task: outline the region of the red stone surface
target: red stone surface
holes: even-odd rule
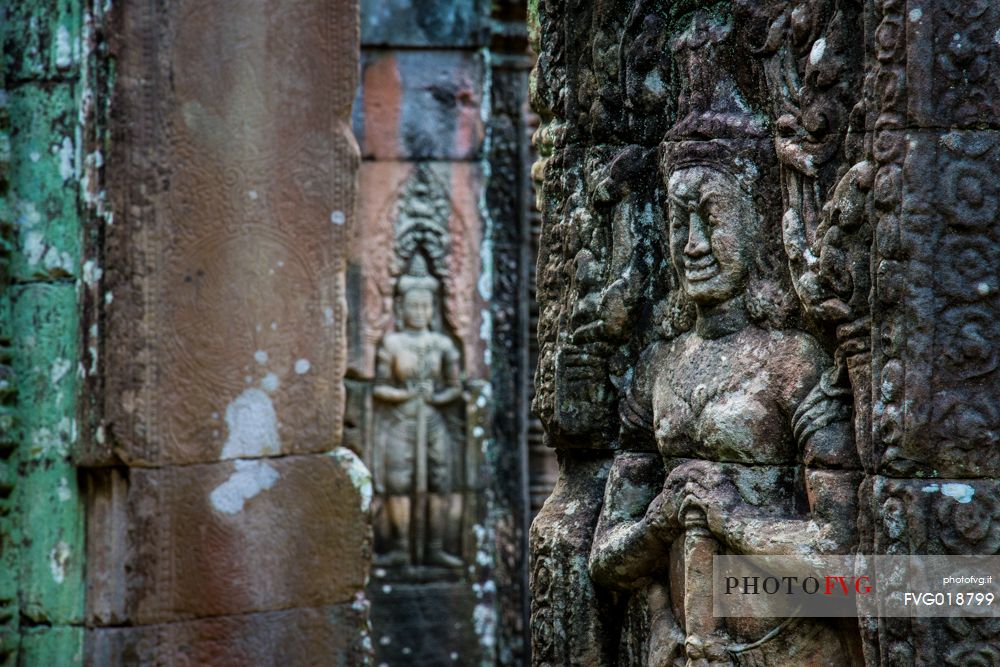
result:
[[[393,325],[392,301],[394,284],[394,233],[400,214],[414,203],[427,205],[446,216],[451,245],[450,270],[445,287],[445,313],[449,327],[461,341],[464,367],[469,378],[483,378],[488,375],[484,360],[485,344],[481,337],[482,313],[486,303],[480,291],[482,227],[478,204],[482,183],[482,174],[477,164],[468,162],[420,163],[432,180],[431,196],[415,191],[412,184],[416,167],[412,162],[386,161],[364,161],[361,165],[358,220],[348,243],[349,270],[348,290],[351,294],[351,317],[348,322],[348,367],[353,376],[373,377],[377,343]],[[408,198],[421,200],[407,203]]]
[[[345,230],[352,225],[357,156],[347,120],[356,82],[357,16],[353,3],[278,2],[262,0],[238,5],[189,0],[156,11],[134,2],[121,9],[118,81],[111,194],[116,216],[107,233],[106,287],[114,299],[107,305],[106,418],[109,438],[124,461],[144,465],[204,462],[231,457],[229,411],[240,409],[248,390],[263,391],[279,432],[269,443],[250,443],[238,453],[246,456],[326,451],[337,444],[342,400],[344,299],[342,274]],[[107,462],[108,448],[97,447],[81,457],[89,462]]]
[[[170,665],[176,667],[191,667],[210,665],[214,667],[276,665],[295,667],[336,665],[351,666],[364,663],[359,640],[364,628],[363,610],[349,604],[333,606],[223,617],[133,628],[110,628],[89,630],[86,637],[86,666],[91,667],[119,667],[145,665]]]
[[[93,562],[100,563],[103,552],[124,552],[124,561],[104,558],[115,571],[103,570],[100,581],[92,575],[89,596],[118,615],[104,620],[149,624],[193,618],[301,607],[313,607],[351,601],[364,584],[371,550],[367,511],[362,510],[362,496],[342,464],[333,456],[292,456],[159,469],[132,469],[126,502],[112,503],[116,511],[92,515],[90,555]],[[113,533],[113,526],[128,526],[124,550],[118,542],[94,543],[101,534]],[[111,532],[106,525],[93,525],[94,521],[111,522]]]
[[[382,51],[365,53],[362,64],[361,108],[353,116],[363,158],[384,160],[398,159],[471,160],[479,156],[484,136],[484,128],[481,114],[483,65],[477,51]]]

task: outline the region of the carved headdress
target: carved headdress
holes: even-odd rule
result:
[[[398,279],[397,288],[401,296],[414,289],[420,289],[436,293],[439,285],[439,281],[431,275],[428,269],[426,260],[421,252],[416,252],[411,259],[407,271]]]
[[[677,61],[683,72],[684,86],[678,102],[678,121],[666,134],[661,145],[661,164],[665,174],[687,167],[700,165],[709,166],[731,174],[747,192],[757,197],[764,194],[759,188],[761,178],[769,180],[771,168],[777,165],[765,115],[752,112],[743,89],[753,89],[756,82],[752,72],[741,72],[750,82],[741,79],[742,89],[734,75],[734,58],[738,57],[738,46],[734,43],[732,26],[729,22],[704,12],[695,12],[689,27],[672,41],[671,46]],[[769,204],[772,197],[764,195]]]
[[[703,11],[693,13],[690,26],[671,42],[675,57],[684,74],[684,86],[678,102],[679,119],[666,134],[660,148],[662,175],[666,181],[674,171],[688,167],[705,166],[731,175],[745,193],[752,198],[762,224],[753,232],[756,236],[754,266],[747,291],[748,306],[754,319],[779,326],[788,322],[796,308],[788,277],[781,240],[781,206],[778,164],[765,113],[754,113],[748,100],[763,79],[763,72],[755,72],[739,62],[740,58],[749,61],[747,49],[736,43],[731,22]],[[681,290],[675,290],[667,329],[676,332],[691,324],[690,309]]]

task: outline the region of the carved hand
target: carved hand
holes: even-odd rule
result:
[[[657,538],[665,543],[669,543],[677,536],[680,525],[678,521],[678,496],[666,487],[653,500],[648,507],[643,520],[650,532]]]
[[[413,397],[419,397],[426,402],[430,402],[434,395],[434,384],[432,380],[420,380],[411,384],[409,388],[410,392]]]
[[[447,387],[433,395],[429,402],[432,406],[442,406],[453,402],[461,396],[461,387]]]
[[[738,490],[718,464],[696,460],[684,463],[671,471],[665,484],[664,493],[669,493],[673,496],[676,507],[676,518],[679,523],[688,511],[695,508],[704,513],[709,529],[720,538],[724,538],[727,532],[727,523],[733,512],[742,502]]]
[[[376,385],[373,392],[376,399],[389,403],[400,403],[411,399],[416,395],[410,388],[400,388],[389,385]]]

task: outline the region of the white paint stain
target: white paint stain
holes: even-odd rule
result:
[[[910,11],[908,15],[910,21],[914,22],[918,22],[922,17],[923,13],[921,8],[915,8]]]
[[[104,273],[94,260],[88,260],[84,262],[82,269],[82,277],[85,284],[89,287],[94,287],[101,278]]]
[[[975,491],[970,485],[962,483],[944,483],[941,488],[941,493],[946,496],[953,497],[958,503],[965,504],[970,503]]]
[[[18,216],[17,221],[19,226],[27,228],[33,227],[37,225],[41,222],[41,215],[32,201],[18,201]]]
[[[936,483],[931,483],[921,488],[924,493],[935,493],[939,491],[943,495],[950,497],[962,504],[967,504],[971,501],[975,491],[971,486],[961,483],[945,483],[940,485]]]
[[[210,495],[210,500],[214,508],[220,512],[227,514],[236,514],[243,510],[246,501],[256,496],[263,491],[272,488],[280,477],[278,471],[263,461],[256,461],[236,460],[235,465],[235,470],[227,480],[213,490]]]
[[[480,639],[481,644],[488,647],[492,646],[495,642],[495,632],[497,621],[496,611],[492,603],[483,602],[476,605],[473,614],[473,622],[476,634]]]
[[[40,160],[41,156],[37,151],[32,151],[29,156],[31,161],[34,163],[36,163]]]
[[[826,45],[825,38],[821,38],[815,42],[811,50],[809,58],[811,64],[816,65],[821,61],[825,53]]]
[[[995,32],[994,36],[994,40],[999,46],[1000,44],[1000,29],[999,29]]]
[[[276,374],[269,371],[261,381],[261,387],[269,393],[272,393],[279,388],[280,382]]]
[[[655,68],[649,72],[644,80],[645,87],[656,94],[661,94],[665,89],[664,83],[660,75],[659,70]]]
[[[37,266],[41,261],[46,251],[43,234],[33,231],[26,234],[24,240],[24,253],[27,261],[30,266]]]
[[[72,179],[75,175],[75,169],[74,165],[75,157],[75,152],[72,140],[68,137],[64,137],[58,149],[60,177],[65,181]]]
[[[60,539],[49,553],[49,564],[52,577],[56,584],[63,584],[66,578],[66,570],[71,554],[70,546]]]
[[[340,446],[331,453],[347,474],[359,494],[361,511],[366,513],[370,510],[373,496],[373,486],[371,473],[359,457],[352,451],[346,447]]]
[[[110,305],[113,301],[114,297],[112,291],[108,290],[110,291],[106,291],[104,297],[104,301],[106,305]]]
[[[221,455],[223,459],[274,455],[280,453],[281,449],[278,433],[276,412],[269,396],[262,390],[255,388],[248,388],[226,406],[225,417],[228,429],[227,436]]]
[[[249,190],[248,195],[251,200],[255,200],[258,199],[258,193],[254,190]]]
[[[277,330],[278,326],[278,324],[276,321],[272,321],[270,325],[271,330]]]
[[[310,369],[311,365],[308,359],[303,358],[296,360],[294,367],[296,373],[300,375],[307,373]]]
[[[336,210],[331,213],[330,218],[331,222],[336,225],[341,225],[345,224],[346,217],[343,211],[339,210]]]
[[[334,322],[334,311],[332,307],[325,307],[324,310],[324,322],[326,326],[333,326]]]
[[[72,363],[70,360],[62,358],[57,358],[52,365],[50,376],[51,384],[54,386],[65,377],[72,367]]]
[[[56,492],[60,502],[67,502],[72,498],[72,494],[66,477],[61,477]]]
[[[257,363],[262,364],[266,364],[268,360],[268,353],[263,350],[257,350],[254,354],[254,358]]]
[[[68,30],[65,26],[61,25],[57,28],[56,35],[56,42],[55,57],[57,67],[62,68],[68,67],[72,64],[73,48],[71,37]]]

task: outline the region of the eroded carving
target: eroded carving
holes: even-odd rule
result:
[[[997,409],[992,397],[998,378],[996,252],[998,118],[993,77],[998,52],[990,41],[1000,19],[993,5],[841,0],[563,2],[539,2],[534,17],[538,50],[532,101],[544,122],[535,137],[540,156],[535,172],[543,223],[538,278],[540,356],[535,406],[560,459],[560,484],[533,524],[537,663],[677,664],[806,664],[822,640],[842,647],[830,664],[988,663],[996,648],[976,624],[861,617],[856,627],[833,628],[820,622],[719,624],[706,605],[704,574],[713,553],[993,553],[996,549]],[[969,490],[963,503],[938,492],[943,488]],[[605,415],[617,410],[620,430],[609,429]],[[573,564],[589,558],[586,578]],[[610,473],[583,477],[603,464]]]
[[[669,625],[664,608],[649,611],[659,615],[657,632],[651,634],[648,653],[668,662],[685,656],[689,664],[743,664],[746,659],[768,665],[800,664],[824,653],[827,642],[838,641],[834,630],[817,623],[742,622],[726,624],[711,615],[711,556],[717,553],[773,554],[844,553],[856,542],[853,498],[858,479],[854,446],[843,396],[823,383],[830,361],[815,337],[794,326],[794,313],[782,267],[768,264],[768,251],[777,244],[777,223],[769,214],[769,143],[756,119],[741,112],[735,95],[725,111],[695,110],[673,129],[663,147],[662,172],[668,199],[666,236],[681,298],[690,302],[695,318],[670,325],[680,335],[651,344],[639,358],[627,400],[632,419],[649,419],[645,430],[652,433],[668,474],[662,488],[645,507],[621,508],[624,487],[615,483],[617,472],[613,467],[591,555],[591,575],[605,585],[627,588],[651,579],[675,594],[646,597],[671,608],[676,625]],[[626,455],[621,465],[630,466],[633,457]],[[703,140],[704,135],[736,138]]]
[[[377,492],[383,494],[388,531],[384,538],[384,553],[376,560],[380,565],[390,566],[424,564],[453,568],[462,566],[463,560],[445,551],[444,542],[458,453],[446,410],[461,398],[460,353],[454,342],[434,327],[440,328],[439,281],[428,273],[426,260],[420,252],[414,252],[408,271],[397,280],[398,328],[384,337],[378,348],[373,395],[379,407],[375,424],[374,461]]]
[[[475,476],[474,438],[468,433],[471,387],[465,385],[467,347],[461,344],[470,320],[469,306],[457,292],[456,283],[464,272],[466,259],[452,233],[453,210],[448,190],[431,167],[418,164],[399,188],[391,239],[370,268],[381,284],[367,287],[386,296],[389,313],[374,351],[374,374],[370,386],[370,418],[362,430],[375,484],[376,563],[395,581],[424,581],[458,576],[469,551],[471,514],[478,511],[469,495]]]

